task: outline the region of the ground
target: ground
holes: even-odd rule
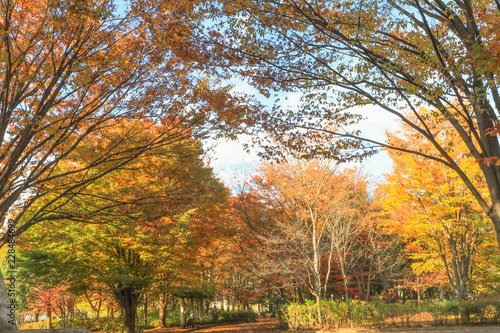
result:
[[[144,331],[146,333],[187,333],[191,332],[196,333],[284,333],[288,331],[278,329],[278,319],[270,318],[272,319],[259,319],[257,322],[251,323],[220,324],[216,325],[207,325],[195,328],[184,329],[178,328],[152,329]],[[288,332],[303,333],[373,333],[377,332],[392,333],[403,333],[407,332],[418,333],[426,332],[443,333],[453,332],[460,333],[470,332],[479,333],[496,333],[500,332],[500,327],[458,327],[439,327],[435,328],[429,327],[425,327],[414,329],[394,329],[374,330],[338,329],[340,330],[320,331],[309,330],[303,331],[290,331]]]
[[[216,325],[211,325],[201,326],[194,329],[183,329],[177,328],[155,329],[145,330],[145,333],[185,333],[189,332],[204,333],[272,333],[282,332],[277,328],[279,322],[275,319],[259,319],[257,322],[249,323],[222,324]]]

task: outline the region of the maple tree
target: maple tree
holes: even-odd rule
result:
[[[221,1],[212,7],[217,24],[207,35],[213,46],[213,50],[236,62],[235,70],[267,96],[277,92],[301,92],[303,103],[295,108],[281,108],[278,104],[260,117],[262,127],[273,135],[257,138],[277,140],[269,145],[270,154],[280,156],[281,143],[293,149],[302,149],[306,156],[317,155],[332,156],[342,159],[362,156],[360,149],[384,147],[417,155],[429,160],[438,162],[456,172],[474,198],[493,222],[500,245],[500,147],[498,135],[500,101],[498,67],[498,21],[500,6],[498,2],[462,0],[456,1],[439,0],[402,2],[392,1],[330,1],[318,0],[266,1]],[[388,142],[378,142],[364,136],[353,126],[361,116],[354,114],[352,106],[376,106],[398,117],[436,149],[431,153]],[[475,186],[474,177],[449,152],[432,130],[432,124],[438,119],[445,121],[469,154],[478,162],[487,186],[486,193]],[[342,150],[347,147],[355,149],[342,156]],[[420,106],[426,107],[430,112],[422,113]],[[405,110],[415,116],[410,119]]]
[[[49,254],[44,262],[45,272],[38,272],[39,276],[52,276],[55,270],[61,281],[82,292],[88,290],[90,285],[99,284],[104,285],[112,292],[124,311],[125,325],[131,333],[136,331],[136,310],[141,296],[153,286],[158,279],[164,279],[170,272],[172,281],[182,281],[184,271],[192,274],[190,266],[208,235],[204,232],[216,230],[217,225],[211,225],[208,217],[215,215],[225,200],[226,190],[213,176],[210,168],[206,167],[201,159],[202,151],[199,142],[186,138],[175,143],[149,151],[122,169],[107,174],[71,197],[71,202],[64,205],[54,204],[51,197],[54,193],[41,199],[23,215],[29,219],[43,211],[49,222],[33,226],[21,240],[25,247],[24,251],[33,254],[42,249]],[[76,167],[91,154],[99,154],[99,150],[106,150],[114,145],[114,135],[144,126],[149,129],[134,139],[141,141],[156,136],[156,131],[162,131],[170,124],[152,124],[147,120],[136,122],[127,120],[112,127],[97,141],[88,141],[89,146],[83,146],[75,150],[75,158],[60,164],[61,168]],[[131,147],[137,142],[129,141]],[[81,223],[67,223],[76,221]]]
[[[472,278],[478,254],[481,250],[482,244],[491,234],[487,218],[470,193],[458,174],[436,161],[430,161],[420,156],[405,154],[394,151],[387,151],[393,162],[393,171],[386,176],[386,183],[380,187],[383,205],[391,215],[384,224],[389,229],[404,239],[407,244],[406,251],[417,262],[413,264],[416,270],[424,271],[443,270],[451,287],[460,301],[468,299],[469,285]],[[447,152],[463,170],[467,170],[476,188],[485,193],[486,186],[481,175],[480,167],[473,158],[466,154],[465,144],[457,139],[458,135],[444,122],[433,123],[430,130],[434,132],[441,145],[447,146]],[[403,123],[402,130],[396,133],[388,133],[388,140],[415,150],[432,153],[435,148],[419,138],[419,133]]]
[[[167,0],[148,1],[134,0],[125,2],[84,0],[80,1],[38,0],[19,1],[5,0],[0,6],[1,58],[0,71],[2,89],[0,95],[0,219],[12,218],[16,236],[47,217],[39,215],[34,219],[24,219],[24,213],[40,199],[50,194],[53,205],[64,205],[77,192],[113,170],[120,168],[149,150],[171,144],[181,135],[201,137],[210,133],[217,135],[229,128],[238,127],[238,121],[251,113],[250,104],[244,104],[245,97],[232,95],[230,88],[222,86],[210,79],[208,66],[196,48],[195,28],[202,18],[201,8],[193,3]],[[148,141],[138,141],[136,146],[126,145],[138,135],[137,131],[123,132],[108,150],[100,150],[100,154],[90,154],[80,166],[62,171],[61,161],[68,158],[94,134],[94,139],[123,118],[139,120],[148,119],[154,123],[169,119],[170,123],[182,124],[182,130],[172,132],[172,126]],[[5,231],[0,238],[1,246],[8,241]],[[2,314],[0,327],[4,327]],[[57,179],[61,188],[56,189]],[[7,325],[4,329],[16,329]]]
[[[355,257],[353,248],[357,238],[359,227],[364,221],[361,212],[364,193],[364,182],[350,170],[342,172],[334,171],[331,164],[325,161],[318,161],[271,164],[264,163],[252,180],[252,185],[248,194],[243,194],[236,207],[241,219],[246,225],[247,231],[240,241],[250,253],[249,258],[256,266],[261,275],[277,276],[287,283],[282,288],[296,287],[303,284],[318,303],[324,297],[333,263],[342,269],[345,287],[349,284],[350,269]]]
[[[75,304],[75,299],[72,294],[67,292],[68,286],[58,287],[60,288],[47,289],[41,288],[35,292],[38,303],[34,306],[47,313],[48,325],[48,329],[52,328],[52,313],[56,314],[63,322],[63,328],[66,328],[67,323],[67,319],[70,311]]]

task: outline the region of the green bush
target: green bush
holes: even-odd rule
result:
[[[331,326],[335,327],[344,326],[393,327],[402,327],[419,326],[424,324],[418,320],[428,320],[427,312],[433,315],[434,324],[440,325],[447,324],[452,319],[454,323],[488,323],[493,324],[500,323],[500,301],[480,301],[468,302],[448,301],[440,302],[436,300],[422,302],[420,308],[415,304],[387,303],[380,301],[365,302],[354,300],[348,303],[333,301],[324,301],[320,302],[321,318],[317,316],[317,303],[309,301],[304,304],[293,303],[282,307],[278,316],[282,327],[294,330],[315,328],[321,325],[327,328]]]
[[[257,317],[256,313],[252,311],[222,311],[215,309],[212,310],[213,318],[213,322],[217,323],[238,322],[252,322],[256,321]]]
[[[484,300],[486,301],[472,301],[462,302],[460,305],[461,316],[464,323],[481,323],[496,324],[500,322],[500,301]]]
[[[115,318],[103,317],[97,319],[89,318],[85,318],[71,319],[67,321],[67,327],[80,328],[85,328],[91,331],[104,331],[108,333],[120,333],[126,330],[125,326],[123,322],[123,318]],[[57,321],[53,323],[53,328],[62,328],[63,324],[62,321]]]

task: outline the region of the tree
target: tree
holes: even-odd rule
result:
[[[445,167],[436,161],[429,161],[420,156],[404,154],[393,151],[388,151],[393,163],[393,171],[386,176],[386,183],[381,185],[382,203],[389,212],[390,216],[384,224],[393,232],[400,236],[407,244],[407,253],[425,267],[424,271],[439,270],[443,269],[453,290],[460,301],[467,300],[469,292],[469,286],[475,267],[476,259],[481,251],[482,244],[491,234],[487,218],[475,201],[456,172]],[[479,166],[474,159],[467,155],[465,145],[458,139],[458,135],[444,122],[436,122],[430,128],[442,145],[447,147],[447,152],[456,162],[462,170],[466,170],[474,182],[474,186],[483,192],[487,190]],[[409,149],[430,152],[434,150],[433,146],[421,140],[418,133],[404,123],[400,132],[388,133],[389,141]],[[422,115],[427,113],[422,109]],[[434,262],[438,267],[432,267]]]
[[[152,149],[169,145],[184,133],[167,131],[148,141],[137,142],[137,146],[126,145],[139,133],[134,131],[122,133],[110,149],[91,156],[78,167],[61,172],[60,162],[71,157],[75,149],[86,143],[90,136],[98,137],[117,121],[125,118],[133,120],[148,119],[154,123],[169,119],[170,123],[182,124],[186,136],[203,136],[209,134],[221,134],[224,129],[237,126],[238,120],[249,114],[250,108],[243,106],[243,97],[232,97],[229,89],[213,83],[209,77],[209,68],[199,52],[192,51],[197,47],[194,29],[201,17],[200,7],[177,1],[160,0],[147,2],[138,0],[125,2],[85,0],[81,1],[37,0],[20,1],[5,0],[0,6],[0,50],[3,55],[0,66],[1,89],[0,101],[0,220],[12,218],[12,236],[16,237],[37,223],[48,220],[45,215],[33,215],[33,219],[24,219],[24,212],[29,209],[40,199],[54,193],[51,205],[64,205],[77,192],[113,170],[122,168],[129,162]],[[0,317],[2,330],[15,329],[4,323],[6,303],[3,285],[0,292],[2,303]],[[0,238],[0,246],[8,242],[8,234],[4,232]],[[64,186],[54,192],[55,181]],[[242,112],[231,113],[237,109]]]
[[[354,245],[359,234],[359,227],[365,222],[361,212],[364,208],[365,182],[357,178],[350,171],[338,172],[331,169],[331,164],[324,161],[311,161],[279,164],[264,164],[252,180],[251,192],[246,196],[254,200],[241,200],[239,210],[241,220],[246,223],[247,233],[246,250],[251,252],[251,260],[258,266],[257,270],[268,276],[277,275],[286,277],[292,287],[292,280],[297,280],[301,285],[305,285],[318,304],[325,295],[330,272],[334,263],[342,269],[345,287],[348,283],[349,271],[356,256]]]
[[[303,95],[303,103],[297,110],[284,110],[277,107],[261,117],[263,127],[273,134],[267,137],[292,148],[304,147],[307,155],[338,155],[347,145],[355,149],[384,147],[417,155],[429,160],[438,162],[456,172],[481,208],[493,222],[500,246],[500,145],[497,137],[500,105],[498,66],[498,19],[500,7],[499,2],[462,0],[456,1],[439,0],[402,2],[392,1],[333,1],[311,0],[273,1],[221,1],[213,7],[215,14],[223,18],[207,38],[213,42],[213,50],[239,61],[237,71],[268,96],[275,92],[300,91]],[[398,117],[436,149],[432,153],[363,138],[359,131],[348,129],[358,120],[349,107],[375,105]],[[489,191],[483,192],[475,186],[474,175],[462,168],[432,130],[432,124],[439,119],[445,121],[464,145],[467,153],[478,162]],[[280,145],[272,144],[272,153],[279,154]],[[430,112],[422,113],[420,106],[426,107]],[[359,151],[355,151],[350,157],[359,157]],[[405,110],[412,114],[414,118],[409,118]]]
[[[63,283],[83,295],[94,284],[106,285],[124,310],[125,325],[130,333],[136,332],[136,311],[140,298],[166,272],[175,272],[180,275],[185,271],[189,271],[189,264],[197,255],[197,246],[203,242],[196,240],[197,229],[203,228],[207,230],[204,214],[219,207],[225,200],[226,190],[213,176],[210,169],[204,165],[201,159],[202,150],[199,142],[185,138],[173,144],[155,149],[138,158],[126,168],[109,173],[70,198],[71,202],[64,205],[54,205],[50,199],[52,194],[38,200],[38,204],[47,211],[51,229],[45,224],[35,225],[22,240],[27,254],[34,256],[40,251],[45,255],[41,271],[33,272],[37,279],[45,278],[60,279],[54,284]],[[105,139],[99,137],[99,144],[78,149],[74,152],[79,158],[61,161],[60,168],[76,167],[90,155],[114,145],[114,135],[145,125],[149,131],[134,139],[141,141],[156,136],[156,131],[162,132],[168,124],[150,126],[149,121],[135,122],[124,121],[116,124],[106,132]],[[27,219],[41,211],[36,204],[24,214]],[[76,224],[72,221],[86,222]],[[130,145],[137,144],[131,140]],[[180,276],[173,280],[181,280]]]

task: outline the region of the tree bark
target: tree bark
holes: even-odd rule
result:
[[[53,328],[52,325],[52,312],[50,307],[48,307],[47,312],[47,327],[48,329],[52,329]]]
[[[185,328],[186,324],[186,308],[185,299],[183,298],[182,297],[180,305],[181,323],[181,328]]]
[[[190,318],[194,320],[195,318],[195,302],[194,297],[191,297],[190,300]]]
[[[136,321],[137,309],[138,301],[141,295],[132,287],[129,286],[116,289],[113,289],[113,292],[123,310],[125,326],[127,327],[128,333],[136,333]]]
[[[145,294],[144,297],[144,327],[146,328],[148,325],[148,321],[147,317],[148,313],[147,314],[148,306],[148,301],[147,294]]]
[[[159,315],[159,323],[158,327],[163,328],[167,327],[166,326],[166,315],[167,299],[165,294],[163,293],[160,294]]]
[[[202,325],[203,324],[204,310],[203,299],[199,299],[199,304],[198,308],[199,314],[199,321]]]

